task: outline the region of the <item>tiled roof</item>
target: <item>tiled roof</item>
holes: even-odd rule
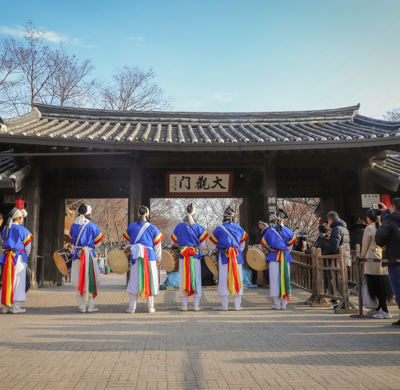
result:
[[[13,189],[14,192],[18,192],[23,186],[32,168],[28,165],[22,166],[17,165],[12,157],[7,157],[9,156],[5,155],[1,157],[0,170],[0,189]]]
[[[157,148],[162,145],[167,146],[216,146],[222,150],[229,145],[244,145],[248,147],[255,145],[268,147],[294,143],[319,144],[383,138],[400,137],[400,123],[381,121],[362,116],[358,114],[359,105],[338,109],[311,111],[247,113],[167,112],[116,111],[37,105],[29,114],[7,120],[1,126],[0,140],[18,137],[19,142],[23,142],[24,137],[28,143],[42,143],[66,145],[72,146],[77,143],[89,145],[95,143],[95,147],[113,148],[134,149],[146,145]]]
[[[377,163],[373,163],[371,167],[374,181],[389,190],[395,192],[399,191],[400,187],[400,155],[391,154],[391,152],[387,152],[386,159],[381,161]]]

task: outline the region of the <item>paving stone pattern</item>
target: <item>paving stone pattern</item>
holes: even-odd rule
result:
[[[129,297],[120,289],[100,291],[98,302],[99,313],[83,314],[77,312],[76,295],[69,286],[57,289],[42,289],[28,292],[26,305],[27,313],[18,315],[0,315],[1,332],[0,347],[0,389],[19,389],[28,390],[51,389],[234,389],[242,390],[263,389],[400,389],[400,330],[391,326],[392,320],[355,320],[346,315],[335,315],[331,309],[311,308],[302,304],[309,294],[296,289],[286,311],[272,311],[269,290],[261,289],[246,290],[242,305],[246,310],[222,312],[216,311],[219,301],[216,290],[203,293],[201,304],[203,311],[195,313],[190,306],[188,312],[180,312],[178,291],[162,291],[156,302],[157,313],[148,314],[145,302],[141,299],[135,314],[125,314]],[[390,310],[398,319],[398,308],[391,305]]]

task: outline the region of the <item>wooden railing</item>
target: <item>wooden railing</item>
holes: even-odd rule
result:
[[[291,283],[295,286],[303,289],[313,294],[304,302],[312,306],[331,306],[327,299],[336,300],[340,302],[335,309],[335,313],[354,313],[358,311],[349,299],[348,282],[348,273],[345,256],[345,249],[343,246],[339,248],[339,254],[323,256],[321,254],[321,249],[312,248],[310,256],[300,252],[292,251],[291,253],[293,260],[291,267]]]

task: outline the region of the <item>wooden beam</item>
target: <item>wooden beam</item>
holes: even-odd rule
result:
[[[41,168],[37,166],[32,167],[32,168],[28,183],[27,196],[27,210],[28,214],[27,219],[27,227],[33,236],[31,252],[29,258],[29,266],[32,272],[31,283],[31,289],[38,289],[37,280],[37,257],[38,253],[39,227],[40,198],[41,176]]]

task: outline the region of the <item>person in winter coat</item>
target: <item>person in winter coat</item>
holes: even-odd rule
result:
[[[313,247],[317,248],[321,248],[321,252],[323,253],[325,249],[329,246],[329,236],[331,231],[330,227],[326,224],[322,224],[318,226],[319,231],[319,235],[313,246]],[[311,249],[303,249],[303,252],[305,252],[305,254],[311,254]]]
[[[362,247],[362,243],[364,231],[367,225],[368,225],[365,221],[360,218],[359,218],[357,222],[349,227],[350,239],[350,243],[351,249],[355,249],[356,245],[359,244],[361,249]]]
[[[378,306],[374,309],[370,310],[365,314],[378,319],[391,319],[392,316],[387,307],[387,302],[390,301],[393,295],[388,275],[387,267],[383,267],[380,262],[366,262],[364,268],[364,273],[366,276],[368,293],[372,299],[378,299]],[[370,259],[382,259],[382,248],[376,245],[375,238],[376,233],[381,217],[381,210],[369,209],[367,212],[367,219],[368,225],[364,230],[361,254],[361,258]]]
[[[387,209],[385,213],[391,212],[382,221],[381,225],[378,229],[375,236],[376,244],[382,247],[386,247],[387,259],[400,259],[400,198],[393,198],[391,205],[391,210]],[[388,267],[389,278],[396,300],[397,304],[400,308],[400,262],[389,262]],[[400,327],[400,320],[391,324],[394,326]]]
[[[350,235],[345,222],[340,219],[338,213],[334,211],[332,211],[327,214],[328,226],[332,229],[330,238],[328,243],[328,247],[324,250],[323,255],[338,254],[339,252],[339,248],[342,244],[345,248],[345,252],[347,268],[351,266],[350,241]]]

